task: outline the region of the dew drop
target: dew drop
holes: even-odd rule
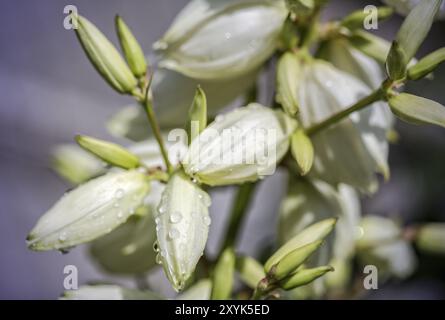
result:
[[[120,206],[118,202],[115,202],[113,205],[114,208],[119,208],[119,206]]]
[[[120,210],[117,214],[117,218],[120,219],[122,219],[124,216],[123,212],[121,211]]]
[[[166,208],[164,205],[162,205],[158,208],[158,212],[161,214],[165,213],[167,209]]]
[[[178,239],[180,237],[180,233],[179,232],[176,228],[171,228],[173,229],[169,230],[168,235],[170,239],[171,240]]]
[[[118,189],[115,193],[115,198],[118,199],[122,199],[124,195],[124,190],[122,189]]]
[[[211,218],[208,216],[204,216],[203,219],[203,223],[208,226],[211,224]]]
[[[174,224],[179,223],[182,219],[182,215],[181,213],[176,211],[177,212],[173,212],[170,216],[170,222]]]
[[[154,252],[158,253],[159,251],[160,250],[158,241],[155,241],[153,245],[153,248]]]
[[[63,242],[67,240],[67,236],[66,232],[61,232],[63,233],[60,233],[58,238],[59,240],[59,241]]]
[[[160,254],[157,254],[155,260],[157,264],[162,264],[162,260]]]
[[[230,32],[226,32],[224,35],[225,39],[229,40],[230,39],[232,38],[232,34]]]
[[[211,198],[206,194],[202,194],[203,198],[202,199],[204,205],[208,207],[211,205]]]

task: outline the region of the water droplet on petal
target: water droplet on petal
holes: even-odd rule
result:
[[[121,211],[120,210],[117,214],[117,218],[120,219],[122,219],[124,216],[123,212]]]
[[[226,32],[224,35],[225,39],[228,40],[232,38],[232,34],[230,32]]]
[[[115,202],[113,205],[114,208],[118,208],[120,206],[118,202]]]
[[[115,198],[118,199],[122,199],[124,195],[124,190],[122,189],[118,189],[115,193]]]
[[[159,244],[156,240],[153,245],[153,248],[154,252],[158,253],[160,249],[159,248]]]
[[[155,260],[157,264],[162,264],[162,260],[160,254],[157,254]]]
[[[174,224],[179,223],[182,219],[182,215],[181,213],[176,211],[177,212],[173,212],[170,216],[170,222]]]
[[[59,238],[59,241],[63,242],[67,240],[67,236],[66,232],[61,232],[59,235],[58,240]]]
[[[203,223],[208,226],[211,224],[211,218],[208,216],[204,216],[203,219]]]
[[[161,214],[165,213],[167,210],[165,206],[163,205],[162,205],[158,208],[158,212]]]
[[[176,228],[173,228],[169,230],[168,235],[170,239],[171,240],[178,239],[180,237],[180,233],[179,232]]]

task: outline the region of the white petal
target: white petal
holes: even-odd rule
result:
[[[173,287],[177,290],[181,290],[185,284],[185,281],[190,277],[203,253],[206,244],[210,222],[208,208],[211,203],[209,195],[201,189],[186,176],[182,173],[176,173],[170,179],[163,193],[161,202],[158,208],[158,214],[155,220],[156,221],[157,239],[159,247],[159,254],[158,259],[162,264],[165,272]]]
[[[343,183],[349,184],[366,192],[374,192],[377,187],[377,181],[374,173],[378,171],[388,175],[387,157],[388,153],[388,145],[386,139],[386,133],[392,125],[392,117],[389,113],[388,107],[380,103],[375,103],[361,111],[352,114],[349,118],[330,128],[316,134],[313,138],[314,147],[316,156],[312,173],[316,177],[334,184]],[[301,105],[301,120],[306,127],[322,121],[334,114],[352,105],[365,96],[370,93],[370,89],[360,81],[352,76],[335,68],[327,63],[319,61],[306,66],[304,79],[300,89]]]
[[[337,68],[354,76],[362,81],[370,88],[375,89],[379,87],[385,78],[382,67],[373,59],[367,56],[350,45],[348,43],[346,39],[336,39],[328,43],[324,57]]]
[[[156,47],[165,50],[160,65],[167,68],[176,70],[191,77],[201,79],[213,79],[232,78],[246,73],[255,69],[265,61],[275,50],[280,32],[284,21],[287,15],[283,1],[262,0],[258,1],[246,0],[237,1],[231,0],[194,0],[185,7],[175,20],[163,39],[158,42]]]
[[[47,250],[68,248],[94,239],[108,233],[126,221],[142,203],[150,188],[146,176],[136,170],[129,171],[111,172],[105,175],[90,181],[65,194],[49,211],[42,216],[28,236],[28,246],[34,250]]]
[[[288,150],[290,136],[296,128],[296,121],[280,111],[276,111],[257,104],[250,104],[249,106],[240,108],[219,117],[203,131],[191,144],[188,153],[183,161],[185,171],[199,181],[209,185],[224,185],[242,183],[249,181],[255,181],[263,176],[273,174],[277,163]]]
[[[144,200],[144,204],[136,210],[135,216],[128,219],[128,221],[108,234],[96,240],[91,243],[90,252],[103,269],[109,272],[121,274],[141,274],[148,271],[156,265],[155,254],[153,246],[156,240],[156,234],[154,216],[153,216],[160,201],[164,185],[154,180],[151,184],[151,191]]]

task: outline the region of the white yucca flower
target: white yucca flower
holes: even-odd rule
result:
[[[175,70],[194,78],[203,79],[212,79],[231,78],[242,75],[259,67],[265,60],[269,58],[276,48],[281,30],[288,13],[282,0],[193,0],[180,12],[167,32],[155,45],[155,49],[161,50],[162,56],[160,66]]]
[[[417,5],[423,0],[383,0],[383,2],[395,8],[395,9],[399,14],[406,15]],[[437,15],[437,19],[445,19],[445,3],[443,0],[439,11]]]
[[[258,74],[257,70],[250,72],[235,79],[210,81],[192,79],[174,71],[163,69],[157,69],[154,76],[151,88],[153,93],[155,110],[159,123],[162,128],[175,128],[183,126],[194,97],[195,90],[198,85],[205,91],[208,103],[208,117],[214,117],[224,107],[232,103],[254,85],[256,78]],[[140,106],[132,105],[123,108],[110,119],[107,124],[107,128],[114,136],[127,138],[136,141],[144,140],[150,136],[150,131],[147,127],[147,122],[146,115]]]
[[[153,245],[156,240],[156,234],[154,217],[161,198],[165,185],[156,181],[152,181],[150,193],[145,198],[142,205],[136,210],[135,215],[129,218],[127,222],[117,228],[108,234],[95,240],[91,243],[90,250],[92,256],[102,268],[109,272],[119,274],[141,274],[148,271],[156,265],[156,255],[153,249]]]
[[[354,76],[372,89],[376,89],[381,85],[385,78],[385,74],[381,65],[377,61],[366,55],[349,44],[348,40],[343,38],[339,38],[327,42],[324,48],[322,57],[330,62],[338,69]]]
[[[295,130],[298,123],[281,111],[276,111],[253,102],[246,107],[239,108],[226,114],[218,116],[199,136],[192,141],[188,152],[182,162],[186,173],[198,181],[212,186],[221,185],[238,184],[259,179],[274,172],[276,165],[286,153],[289,147],[289,137]]]
[[[325,219],[334,217],[338,218],[335,228],[335,233],[327,239],[327,244],[320,248],[308,262],[309,266],[328,264],[338,266],[327,278],[317,280],[312,284],[294,292],[296,296],[319,296],[326,290],[326,280],[337,286],[345,285],[348,280],[350,260],[355,252],[356,235],[360,220],[361,210],[358,195],[353,188],[343,184],[339,185],[337,190],[327,183],[319,180],[312,180],[290,177],[287,194],[280,208],[279,225],[279,243],[285,243],[312,223]]]
[[[417,266],[417,259],[413,249],[410,244],[403,237],[401,227],[390,219],[378,216],[368,215],[362,219],[361,224],[360,235],[357,244],[360,259],[366,264],[372,264],[377,266],[381,275],[386,277],[392,275],[401,278],[409,277]]]
[[[174,288],[179,291],[184,287],[186,280],[190,277],[203,253],[207,239],[209,227],[211,220],[209,216],[208,208],[211,202],[209,195],[182,173],[178,172],[171,177],[162,195],[162,197],[155,220],[156,223],[158,260],[162,265],[167,276]]]
[[[126,221],[142,203],[149,191],[150,186],[146,175],[136,170],[111,172],[90,181],[65,194],[54,206],[39,219],[36,225],[29,234],[27,239],[29,248],[35,250],[65,249],[95,239],[108,233]]]
[[[387,177],[389,176],[389,169],[387,161],[388,153],[387,133],[393,122],[391,113],[385,103],[376,103],[358,112],[354,113],[334,126],[317,133],[312,137],[315,151],[315,160],[311,175],[333,184],[345,183],[360,189],[365,192],[374,192],[377,188],[377,180],[374,172],[380,172]],[[328,63],[320,60],[316,60],[304,64],[300,79],[298,95],[300,104],[300,111],[299,118],[304,127],[309,127],[322,121],[355,103],[360,99],[368,95],[371,89],[358,79],[349,74],[339,70]]]

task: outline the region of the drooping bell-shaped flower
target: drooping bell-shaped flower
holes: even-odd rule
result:
[[[178,291],[184,287],[186,280],[190,277],[203,253],[207,240],[209,226],[211,221],[209,215],[208,208],[211,203],[210,196],[196,184],[191,181],[184,173],[177,172],[170,179],[162,195],[162,197],[155,220],[156,224],[158,260],[163,266],[166,275],[174,288]]]
[[[140,274],[148,271],[156,265],[156,254],[153,249],[153,245],[156,240],[156,234],[154,217],[165,185],[156,181],[152,181],[150,193],[144,198],[143,205],[138,208],[133,216],[129,218],[127,222],[106,235],[97,239],[91,243],[90,250],[92,256],[102,268],[109,272],[119,274]]]
[[[322,54],[322,58],[329,61],[334,66],[338,69],[354,76],[372,89],[376,89],[381,85],[385,78],[382,66],[378,62],[352,46],[346,38],[339,38],[328,41],[323,48]]]
[[[389,108],[383,103],[377,102],[358,112],[352,114],[338,123],[326,129],[316,133],[311,137],[315,151],[315,158],[313,168],[311,172],[312,176],[334,184],[345,183],[355,187],[364,192],[374,192],[378,186],[375,172],[380,172],[386,177],[390,176],[387,162],[388,152],[387,133],[393,122]],[[325,120],[331,116],[352,105],[370,93],[371,89],[361,81],[348,73],[339,70],[328,63],[320,60],[315,60],[304,63],[300,77],[299,89],[298,93],[300,106],[299,119],[304,127],[309,127]]]
[[[233,78],[247,73],[257,68],[273,53],[277,46],[281,30],[288,13],[282,0],[261,0],[257,1],[245,0],[193,0],[180,12],[164,36],[154,45],[161,53],[160,66],[175,70],[191,77],[199,79],[212,79]]]
[[[149,191],[150,186],[146,175],[136,170],[111,172],[90,181],[65,194],[52,208],[41,217],[28,236],[27,241],[30,249],[39,251],[57,249],[62,250],[86,242],[93,240],[110,232],[128,219],[142,203]]]
[[[277,164],[288,150],[290,137],[297,127],[297,122],[281,111],[276,111],[258,104],[254,103],[219,116],[195,139],[191,144],[188,152],[182,162],[186,173],[198,181],[212,186],[221,185],[238,184],[256,180],[273,173]]]

